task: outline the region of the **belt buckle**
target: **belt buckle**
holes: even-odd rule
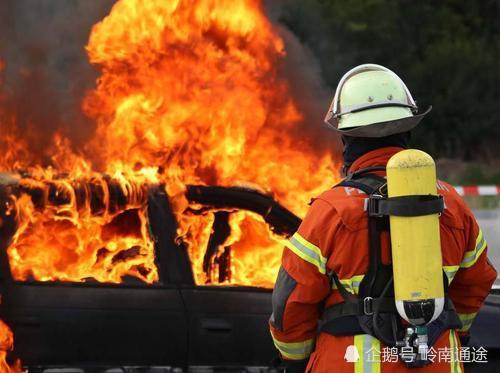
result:
[[[365,297],[363,300],[363,310],[365,315],[373,315],[373,298],[371,297]]]
[[[385,198],[381,195],[377,194],[373,194],[369,196],[368,201],[368,206],[367,211],[368,209],[368,215],[371,217],[383,217],[384,215],[380,213],[379,208],[379,201],[384,199]]]

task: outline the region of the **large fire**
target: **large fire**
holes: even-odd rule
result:
[[[109,15],[92,29],[87,49],[91,64],[96,64],[102,73],[95,90],[89,93],[83,103],[83,110],[97,122],[96,136],[77,153],[71,150],[66,140],[58,134],[50,151],[51,168],[41,168],[23,146],[22,135],[15,131],[15,119],[4,113],[2,119],[8,129],[4,143],[9,153],[2,165],[4,170],[26,170],[31,177],[20,180],[30,188],[40,188],[42,194],[52,188],[58,193],[67,195],[67,203],[54,206],[44,202],[43,209],[35,208],[33,198],[23,193],[14,201],[19,227],[8,250],[13,276],[17,279],[83,281],[90,278],[102,282],[120,282],[123,276],[131,275],[150,283],[157,280],[152,241],[148,234],[143,202],[132,195],[130,203],[119,211],[93,214],[89,205],[77,206],[75,187],[84,178],[102,186],[105,206],[109,201],[107,187],[96,171],[110,176],[128,193],[137,193],[130,185],[161,182],[165,184],[180,223],[179,235],[187,241],[197,282],[201,284],[210,283],[200,265],[210,230],[210,214],[202,217],[183,214],[187,204],[184,194],[185,184],[210,184],[225,185],[252,184],[272,193],[284,205],[299,215],[304,214],[309,198],[333,184],[331,154],[319,154],[307,140],[292,135],[297,124],[304,119],[289,91],[288,82],[277,74],[277,61],[287,57],[283,41],[265,16],[260,1],[156,1],[124,0],[116,3]],[[230,216],[231,234],[223,246],[231,246],[234,266],[231,278],[225,283],[270,287],[273,283],[281,252],[280,238],[273,236],[263,222],[253,214],[241,212]],[[135,209],[136,229],[114,229],[123,211]],[[122,255],[123,261],[115,260],[118,253],[132,249],[136,255]]]
[[[149,236],[145,209],[144,186],[153,183],[164,184],[179,222],[178,234],[187,244],[197,284],[218,284],[217,276],[202,270],[203,258],[215,212],[198,215],[184,213],[189,204],[184,195],[186,184],[225,185],[254,185],[269,193],[297,215],[303,216],[310,198],[333,185],[336,175],[330,151],[322,153],[295,128],[305,119],[293,97],[286,79],[277,73],[279,61],[286,58],[285,45],[278,32],[266,17],[260,0],[119,0],[107,17],[93,27],[86,47],[90,60],[101,72],[96,89],[89,93],[82,104],[83,111],[98,124],[92,140],[75,151],[61,134],[57,134],[48,152],[49,168],[31,155],[8,108],[6,94],[0,93],[0,148],[5,155],[0,163],[2,170],[25,174],[19,181],[25,191],[40,190],[42,203],[33,200],[32,193],[23,192],[8,202],[19,224],[8,251],[12,275],[16,280],[121,282],[126,275],[151,283],[159,280],[154,260],[153,240]],[[235,212],[229,218],[231,233],[222,247],[231,247],[231,275],[220,284],[272,287],[281,258],[282,238],[275,236],[259,216],[248,212]],[[102,209],[96,212],[90,204],[78,202],[78,186],[83,182],[102,189]],[[127,203],[111,210],[109,180],[127,197]],[[64,201],[57,204],[49,203],[51,190]]]
[[[310,197],[332,185],[332,163],[329,154],[318,155],[307,141],[289,135],[302,117],[291,96],[287,82],[277,76],[277,61],[286,56],[283,42],[265,16],[259,1],[144,1],[118,2],[108,16],[93,28],[87,48],[91,62],[98,65],[102,72],[97,88],[84,102],[84,109],[98,121],[97,136],[89,146],[97,155],[106,172],[131,171],[146,166],[159,166],[159,177],[167,184],[167,192],[175,202],[181,223],[179,234],[189,241],[191,257],[197,282],[201,284],[208,280],[200,269],[205,246],[198,235],[208,226],[182,213],[186,205],[183,201],[184,185],[189,183],[228,185],[252,183],[274,193],[277,199],[297,214],[303,215]],[[232,243],[235,267],[228,283],[272,287],[281,254],[281,243],[269,234],[262,222],[247,214],[241,213],[231,219],[232,234],[227,240]]]

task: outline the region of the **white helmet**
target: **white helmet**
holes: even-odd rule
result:
[[[418,108],[408,89],[402,80],[392,71],[382,66],[374,64],[363,64],[352,69],[343,76],[337,87],[335,95],[325,118],[328,127],[348,136],[361,137],[383,137],[398,133],[406,132],[414,128],[431,109],[430,106],[424,113],[416,115]]]

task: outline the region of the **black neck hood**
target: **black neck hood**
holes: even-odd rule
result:
[[[343,169],[345,173],[352,163],[357,159],[364,154],[379,148],[388,147],[400,147],[405,149],[408,148],[411,136],[410,132],[406,132],[379,138],[354,137],[350,136],[342,136],[342,141],[344,145],[343,153],[344,163]]]

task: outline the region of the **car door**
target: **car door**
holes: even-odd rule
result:
[[[70,366],[93,365],[97,366],[138,365],[147,365],[184,364],[187,345],[186,335],[187,325],[182,302],[177,288],[166,285],[144,286],[125,286],[47,283],[30,283],[4,282],[1,289],[3,300],[1,317],[13,329],[15,341],[15,352],[25,365],[57,365]]]
[[[189,363],[191,367],[209,366],[230,367],[269,366],[274,356],[274,351],[268,330],[267,324],[271,310],[271,290],[257,287],[227,285],[223,286],[206,285],[200,286],[186,286],[182,288],[182,294],[186,305],[189,321]],[[229,213],[225,211],[214,212],[214,218],[210,237],[207,244],[202,267],[197,269],[209,274],[215,264],[218,269],[217,281],[224,283],[230,271],[230,252],[231,248],[227,247],[221,250],[231,231],[229,224]]]
[[[269,366],[276,355],[268,330],[267,324],[271,310],[271,290],[248,287],[197,286],[182,289],[182,293],[185,300],[189,319],[189,366]]]
[[[195,248],[205,253],[202,266],[195,271],[211,271],[211,264],[218,263],[218,281],[224,285],[219,286],[209,285],[186,285],[181,290],[187,309],[189,321],[189,365],[194,366],[209,366],[230,367],[271,366],[277,355],[268,330],[268,321],[272,311],[271,298],[272,289],[259,287],[228,285],[225,273],[231,273],[231,248],[224,245],[231,232],[229,215],[239,210],[250,211],[261,216],[274,233],[286,236],[292,235],[300,223],[300,219],[269,196],[255,190],[244,187],[229,187],[192,185],[187,187],[187,199],[201,207],[197,212],[203,215],[208,211],[213,216],[211,233],[205,248]]]
[[[158,189],[149,194],[149,223],[155,242],[157,264],[161,281],[151,285],[135,281],[123,284],[42,282],[19,282],[11,280],[6,251],[8,240],[6,235],[0,235],[0,256],[1,270],[0,290],[2,297],[0,316],[13,330],[15,341],[15,354],[20,357],[24,365],[96,366],[155,365],[186,366],[188,322],[178,285],[179,276],[177,270],[187,259],[172,239],[176,227],[164,191]]]

